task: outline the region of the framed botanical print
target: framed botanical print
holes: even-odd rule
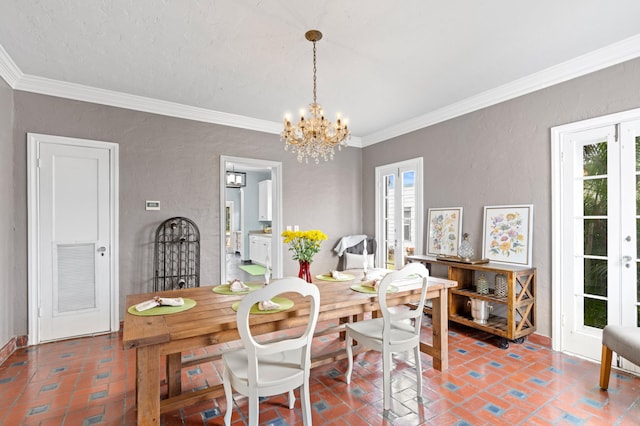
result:
[[[482,257],[492,261],[501,263],[526,266],[532,266],[532,243],[533,205],[509,205],[504,206],[484,206],[483,249]]]
[[[462,207],[457,207],[453,208],[434,208],[428,209],[428,229],[429,231],[427,249],[427,254],[437,256],[437,255],[456,256],[461,240],[462,218],[463,211]]]

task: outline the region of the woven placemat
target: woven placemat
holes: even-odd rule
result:
[[[251,314],[267,314],[281,312],[289,309],[294,306],[294,302],[288,298],[280,297],[275,297],[270,300],[280,305],[280,308],[278,309],[264,311],[259,309],[257,304],[253,305],[250,311]],[[237,312],[238,307],[241,302],[236,302],[231,305],[233,310]]]
[[[343,278],[338,279],[334,278],[331,274],[319,274],[321,275],[317,275],[314,277],[320,280],[334,282],[342,282],[351,281],[356,278],[352,275],[348,274],[341,274],[345,277]]]
[[[181,306],[158,306],[141,312],[136,310],[135,305],[128,308],[128,312],[134,315],[141,316],[147,316],[164,315],[177,313],[185,311],[190,309],[196,306],[196,301],[192,299],[188,298],[183,298],[185,304]]]
[[[230,284],[225,284],[214,287],[212,291],[219,294],[228,295],[238,295],[247,294],[250,292],[263,288],[263,284],[259,284],[245,283],[250,289],[243,291],[230,291]]]
[[[358,292],[372,294],[377,294],[378,290],[372,287],[368,286],[364,286],[361,284],[354,284],[350,286],[351,289]],[[390,285],[387,289],[387,293],[394,293],[398,291],[398,288],[394,286]]]

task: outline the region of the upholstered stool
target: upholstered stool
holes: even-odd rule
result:
[[[629,326],[620,326],[608,325],[603,329],[602,350],[601,366],[600,373],[600,387],[605,390],[608,388],[612,361],[612,351],[614,351],[619,355],[634,364],[640,365],[640,328]]]

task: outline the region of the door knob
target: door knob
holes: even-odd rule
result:
[[[622,258],[623,262],[627,263],[632,261],[633,258],[630,256],[623,256]]]
[[[102,246],[97,248],[97,252],[101,254],[101,256],[104,256],[104,254],[106,251],[106,247]]]

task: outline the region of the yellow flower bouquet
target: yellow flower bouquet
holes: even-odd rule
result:
[[[313,256],[319,252],[322,241],[329,239],[326,234],[319,230],[295,231],[290,231],[286,230],[281,235],[284,239],[284,243],[289,244],[289,249],[293,254],[293,260],[298,260],[300,264],[300,270],[298,276],[304,279],[308,282],[312,282],[309,268],[309,264],[313,261]]]

